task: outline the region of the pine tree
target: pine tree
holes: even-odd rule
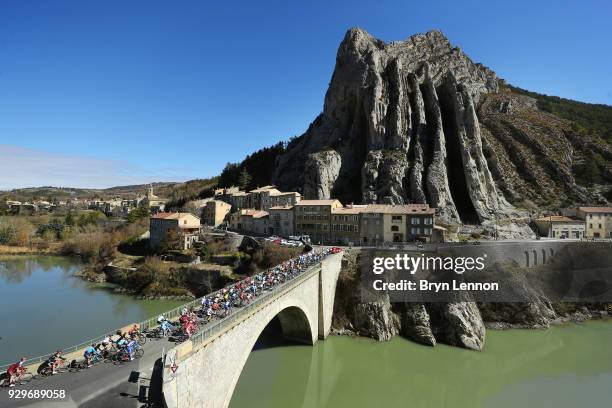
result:
[[[246,169],[243,169],[239,177],[239,184],[242,189],[246,190],[250,184],[252,180],[252,176],[248,173]]]

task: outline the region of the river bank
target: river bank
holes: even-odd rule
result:
[[[0,245],[0,256],[5,255],[60,255],[61,253],[60,249],[61,249],[60,245],[36,246],[20,246],[4,245]]]

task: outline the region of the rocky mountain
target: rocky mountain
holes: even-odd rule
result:
[[[506,218],[517,218],[525,215],[526,203],[561,205],[568,202],[606,202],[597,189],[584,187],[576,177],[577,168],[596,153],[600,158],[604,184],[612,182],[612,148],[595,135],[584,135],[569,121],[540,109],[535,98],[510,87],[491,70],[473,61],[438,31],[415,35],[404,41],[386,43],[355,27],[347,32],[338,50],[335,69],[325,99],[323,111],[303,135],[293,140],[277,161],[272,182],[282,189],[302,191],[306,198],[338,198],[345,203],[427,203],[439,209],[440,219],[449,223],[487,223]]]

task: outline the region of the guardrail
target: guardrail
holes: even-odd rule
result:
[[[298,276],[279,285],[274,289],[263,295],[261,295],[248,304],[238,309],[225,318],[217,321],[211,325],[207,325],[190,339],[194,346],[203,342],[208,338],[217,336],[218,334],[235,325],[240,321],[244,320],[244,316],[249,314],[249,312],[258,308],[263,304],[279,297],[283,295],[320,271],[321,263],[319,262],[310,267]]]
[[[319,261],[297,277],[286,282],[278,286],[272,291],[263,296],[258,297],[248,305],[243,307],[238,311],[221,320],[217,321],[212,325],[207,325],[205,330],[201,331],[192,338],[192,340],[197,337],[201,338],[200,343],[205,337],[200,337],[205,333],[213,334],[212,330],[222,331],[222,327],[217,326],[228,324],[233,324],[236,320],[235,316],[242,313],[245,310],[249,310],[255,305],[261,304],[261,300],[269,299],[271,295],[288,290],[286,285],[292,284],[293,286],[305,279],[304,276],[312,273],[311,269],[321,265]],[[182,308],[191,309],[201,305],[201,300],[205,297],[209,297],[222,292],[223,288],[219,290],[202,296],[163,313],[164,317],[170,320],[180,317]],[[106,333],[76,345],[62,348],[63,354],[67,354],[84,349],[94,343],[98,343],[104,339],[109,332]],[[158,326],[157,319],[157,315],[143,321],[139,322],[140,330],[147,330],[152,328]],[[41,363],[48,359],[52,352],[25,360],[24,366],[29,366]],[[5,372],[12,363],[0,365],[0,373]],[[114,333],[116,330],[110,332]]]

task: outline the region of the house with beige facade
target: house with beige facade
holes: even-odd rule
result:
[[[585,206],[563,210],[564,215],[582,220],[585,222],[585,237],[597,239],[600,238],[612,238],[612,207],[587,207]]]
[[[160,249],[170,238],[170,234],[174,234],[178,240],[178,248],[183,250],[192,248],[194,243],[198,238],[200,230],[200,218],[190,213],[177,213],[163,212],[155,215],[150,218],[150,247],[154,250]]]

